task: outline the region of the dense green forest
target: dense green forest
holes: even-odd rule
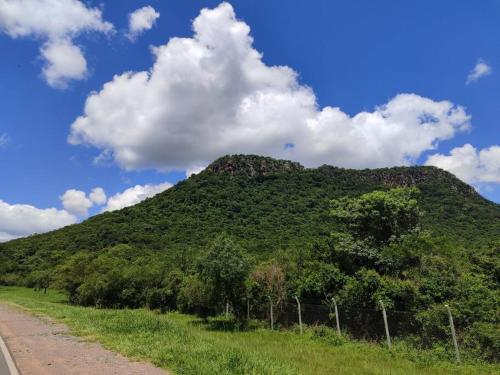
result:
[[[308,303],[323,304],[336,296],[342,311],[352,318],[352,327],[362,327],[354,334],[361,337],[377,337],[372,310],[378,309],[378,301],[383,300],[388,309],[406,314],[408,323],[399,331],[415,345],[428,347],[446,341],[449,333],[444,302],[452,307],[462,344],[474,355],[497,361],[500,350],[499,307],[500,251],[500,207],[480,196],[474,189],[447,172],[433,167],[404,167],[369,170],[351,170],[325,166],[309,170],[296,163],[256,156],[237,155],[220,158],[202,172],[135,206],[96,216],[82,223],[51,232],[0,244],[0,284],[44,287],[51,286],[65,290],[73,303],[103,307],[147,307],[165,310],[176,309],[205,316],[219,313],[228,302],[236,320],[245,321],[246,300],[252,300],[255,315],[263,314],[269,296],[274,301],[277,316],[286,309],[286,303],[296,295]]]

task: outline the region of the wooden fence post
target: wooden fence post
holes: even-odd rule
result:
[[[339,318],[338,310],[336,300],[333,296],[332,298],[332,302],[333,300],[335,314],[336,322],[337,332],[340,337],[341,335],[341,334]]]
[[[300,302],[297,296],[295,296],[296,302],[297,302],[298,310],[298,316],[299,322],[300,334],[303,334],[302,320],[301,315],[301,307]]]
[[[388,324],[386,312],[385,307],[381,299],[379,302],[382,308],[383,317],[385,329],[387,340],[387,344],[389,349],[391,349],[391,341],[390,337]]]
[[[459,364],[461,362],[458,344],[456,336],[455,328],[453,319],[452,314],[450,308],[448,304],[444,304],[448,312],[448,314],[452,338],[455,350],[456,360]]]
[[[270,296],[268,296],[270,303],[270,316],[271,330],[275,329],[274,328],[274,324],[273,311],[273,305],[272,300]]]

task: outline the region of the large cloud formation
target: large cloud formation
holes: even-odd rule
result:
[[[447,101],[436,101],[413,94],[401,94],[370,112],[361,112],[352,117],[335,107],[318,108],[314,91],[298,82],[297,73],[287,66],[267,66],[262,60],[262,55],[254,49],[249,26],[236,18],[231,4],[223,3],[214,9],[203,9],[193,22],[193,38],[173,38],[165,45],[152,49],[156,60],[149,71],[129,72],[116,76],[98,92],[92,93],[86,100],[84,114],[75,120],[71,127],[69,142],[73,144],[84,144],[96,146],[105,157],[111,157],[124,169],[193,170],[224,154],[231,153],[254,153],[297,160],[308,166],[315,166],[325,163],[348,167],[374,167],[409,164],[427,150],[436,148],[438,142],[452,137],[458,132],[468,128],[470,119],[463,108]]]
[[[57,88],[66,88],[70,80],[80,80],[85,78],[87,74],[87,64],[81,48],[73,43],[73,39],[83,33],[90,32],[109,33],[113,31],[113,25],[103,20],[100,8],[88,8],[82,2],[75,0],[0,0],[0,30],[13,38],[30,37],[40,39],[44,42],[40,49],[40,54],[45,62],[42,72],[43,77],[50,86]]]
[[[500,184],[500,146],[496,145],[479,150],[469,144],[465,144],[464,146],[455,148],[451,150],[449,155],[439,154],[439,153],[432,155],[427,158],[426,165],[433,165],[449,171],[464,181],[475,185],[482,184]]]

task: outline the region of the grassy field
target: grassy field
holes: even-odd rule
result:
[[[149,361],[176,374],[201,374],[205,375],[240,374],[395,374],[460,374],[499,373],[499,366],[470,363],[459,365],[437,358],[435,354],[411,352],[400,344],[391,352],[377,344],[350,342],[320,337],[308,328],[303,336],[294,332],[281,332],[258,328],[245,331],[232,330],[225,320],[213,320],[206,324],[195,317],[176,313],[161,314],[143,309],[133,310],[117,310],[86,308],[68,305],[64,295],[50,290],[46,295],[24,288],[0,287],[0,301],[20,307],[34,314],[48,316],[69,326],[72,333],[88,340],[100,342],[105,347],[135,359]]]

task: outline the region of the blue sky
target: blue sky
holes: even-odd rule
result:
[[[500,134],[497,121],[500,116],[500,24],[498,18],[500,3],[496,1],[230,1],[231,6],[219,6],[220,1],[86,1],[77,10],[71,0],[43,0],[37,11],[48,14],[45,18],[70,17],[47,10],[51,4],[62,3],[60,12],[83,12],[90,20],[78,15],[79,29],[70,23],[65,30],[55,30],[51,24],[30,15],[29,1],[0,0],[0,166],[1,174],[0,193],[0,240],[43,230],[54,214],[65,224],[114,207],[102,199],[92,202],[90,190],[101,186],[108,198],[115,196],[115,208],[139,200],[186,177],[186,169],[195,171],[223,153],[251,152],[291,158],[311,167],[325,163],[356,168],[428,163],[444,167],[475,186],[485,197],[500,203]],[[157,15],[130,39],[129,13],[148,5]],[[10,223],[33,211],[46,224],[36,223],[23,229]],[[148,72],[154,65],[157,71],[135,85],[132,76],[124,77],[121,84],[112,77],[128,72]],[[71,51],[77,53],[69,63],[86,61],[85,71],[66,68]],[[212,54],[205,63],[188,69],[197,53]],[[173,37],[189,38],[190,43],[167,44]],[[199,18],[198,38],[193,45],[193,22]],[[95,106],[86,108],[86,99],[96,91]],[[81,192],[69,194],[66,201],[60,197],[69,189]],[[218,9],[199,17],[202,8]],[[74,125],[79,115],[84,119],[78,127]],[[429,124],[423,124],[422,117],[431,117]],[[38,211],[22,210],[28,204]],[[46,72],[51,60],[55,70]],[[161,47],[152,54],[151,46]],[[14,9],[12,3],[25,3]],[[107,82],[110,90],[101,92]],[[350,132],[349,127],[356,127],[356,134]],[[263,57],[252,55],[257,50]]]

